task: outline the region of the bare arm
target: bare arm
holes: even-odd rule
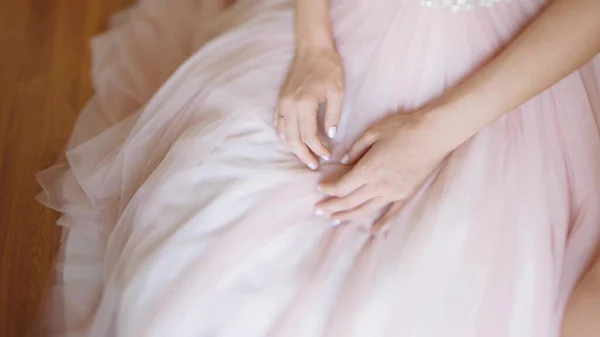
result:
[[[321,182],[320,190],[331,198],[316,205],[316,212],[327,215],[337,223],[362,219],[379,211],[387,205],[391,205],[373,227],[374,233],[385,232],[389,220],[396,216],[405,203],[422,185],[450,152],[493,121],[535,96],[584,64],[600,51],[600,0],[554,0],[529,26],[500,53],[454,89],[450,90],[432,104],[410,114],[397,114],[383,119],[369,128],[349,149],[341,161],[354,167],[335,181]]]
[[[557,82],[592,59],[596,54],[600,53],[600,0],[555,0],[503,51],[455,89],[442,98],[442,109],[432,109],[433,122],[452,125],[450,139],[453,146],[457,146],[502,115],[512,110]],[[587,337],[598,336],[600,329],[600,260],[577,286],[569,305],[566,310],[562,337]],[[456,120],[468,122],[458,126]]]
[[[439,110],[444,116],[438,116],[433,119],[456,128],[450,138],[456,147],[502,115],[512,110],[551,86],[584,64],[600,51],[600,0],[555,0],[501,53],[442,99],[445,108]],[[469,121],[459,126],[455,124],[455,120]],[[448,108],[453,112],[448,114]]]
[[[302,52],[317,49],[333,49],[334,45],[329,13],[329,0],[295,0],[295,25],[296,45],[297,51]]]
[[[326,105],[323,128],[330,139],[335,137],[340,119],[344,92],[344,73],[342,60],[335,47],[330,19],[329,0],[295,0],[295,53],[284,82],[280,90],[278,103],[274,112],[273,121],[280,139],[298,158],[312,170],[316,170],[320,164],[318,157],[327,160],[331,157],[331,152],[319,137],[318,114],[318,108],[321,103]]]

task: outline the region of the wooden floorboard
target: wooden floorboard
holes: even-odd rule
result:
[[[58,214],[43,207],[33,199],[40,190],[35,180],[35,173],[53,163],[58,157],[67,140],[78,113],[91,95],[89,68],[89,42],[91,37],[105,29],[109,15],[124,7],[133,0],[0,0],[0,337],[23,337],[37,310],[58,246],[60,230],[55,224]]]

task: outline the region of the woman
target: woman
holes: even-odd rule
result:
[[[194,0],[147,0],[117,18],[112,30],[94,41],[94,75],[97,94],[80,117],[63,163],[39,175],[45,190],[42,202],[65,213],[59,223],[69,229],[52,310],[56,316],[41,328],[61,336],[244,336],[299,336],[538,337],[559,336],[566,301],[580,278],[588,295],[599,283],[591,267],[600,232],[600,155],[600,58],[593,58],[600,50],[600,3],[596,0],[432,1],[362,0],[240,0],[227,10],[205,0],[200,7]],[[599,300],[577,295],[567,316],[564,337],[593,335]]]

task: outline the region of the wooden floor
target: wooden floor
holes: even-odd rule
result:
[[[0,0],[0,264],[0,337],[22,337],[35,314],[57,248],[60,231],[55,225],[57,214],[42,207],[33,198],[40,191],[34,178],[36,172],[52,164],[58,156],[68,137],[78,112],[91,95],[89,76],[89,41],[92,36],[103,30],[110,14],[132,2],[132,0]]]

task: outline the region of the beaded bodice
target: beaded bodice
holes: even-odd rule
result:
[[[470,10],[479,7],[489,7],[496,3],[509,0],[420,0],[422,4],[427,7],[446,7],[450,8],[455,11]]]

